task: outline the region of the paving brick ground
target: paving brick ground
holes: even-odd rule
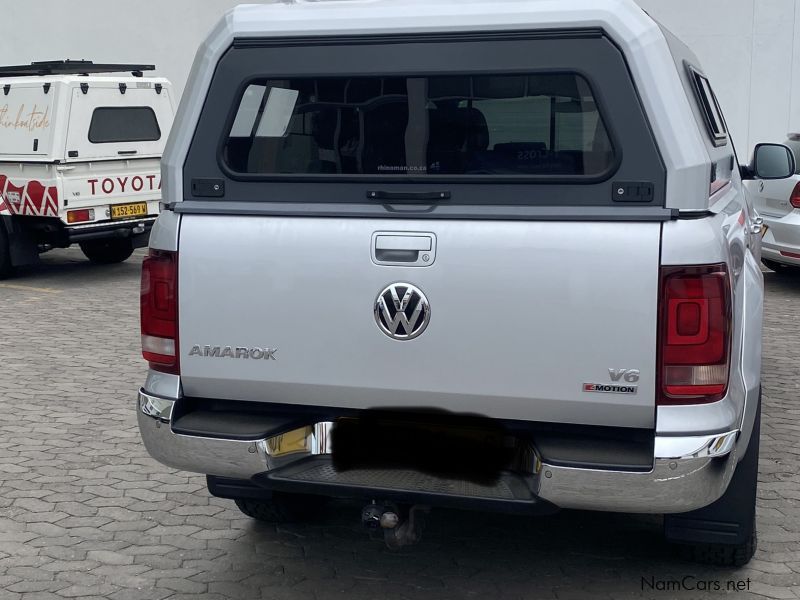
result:
[[[139,440],[133,407],[135,391],[144,379],[137,332],[138,258],[112,268],[90,266],[76,250],[48,253],[43,266],[0,285],[0,599],[100,598],[143,600],[198,598],[272,599],[363,598],[682,598],[800,598],[800,281],[766,274],[768,288],[764,369],[764,416],[758,514],[761,543],[756,559],[744,570],[709,569],[682,562],[662,544],[658,518],[571,512],[538,520],[445,511],[434,514],[422,545],[394,554],[368,538],[357,526],[358,506],[334,504],[313,523],[300,526],[269,527],[244,518],[230,502],[208,497],[202,477],[171,470],[150,460]],[[654,583],[689,577],[699,591],[654,591],[643,585],[643,578]],[[702,591],[701,582],[740,582],[750,590],[731,593]]]

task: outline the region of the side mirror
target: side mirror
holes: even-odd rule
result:
[[[785,179],[795,175],[796,163],[794,155],[791,149],[786,146],[779,144],[758,144],[755,148],[752,163],[748,169],[754,178],[768,180]]]

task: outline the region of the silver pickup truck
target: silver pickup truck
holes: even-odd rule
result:
[[[165,210],[153,230],[142,279],[142,348],[151,369],[136,402],[139,425],[148,452],[165,465],[208,475],[208,489],[258,520],[301,519],[328,497],[363,499],[362,519],[394,547],[415,541],[431,506],[536,515],[566,509],[664,514],[665,535],[698,561],[744,565],[756,551],[755,508],[759,438],[763,279],[759,268],[761,228],[743,189],[743,179],[789,177],[795,160],[783,145],[758,145],[748,166],[741,167],[709,80],[691,51],[629,0],[489,1],[348,0],[244,5],[227,14],[199,52],[163,160]]]

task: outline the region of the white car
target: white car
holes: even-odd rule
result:
[[[163,78],[145,77],[143,72],[155,69],[152,65],[97,64],[90,61],[55,61],[0,68],[0,279],[11,274],[14,267],[37,263],[40,252],[77,243],[92,262],[109,264],[126,260],[136,248],[147,246],[151,226],[158,216],[161,197],[160,159],[173,121],[174,107],[171,83]]]
[[[786,273],[795,272],[800,274],[800,133],[791,133],[785,143],[793,152],[797,166],[795,175],[787,179],[758,179],[745,182],[751,196],[754,208],[763,220],[762,263],[773,271]]]

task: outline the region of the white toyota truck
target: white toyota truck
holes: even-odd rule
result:
[[[694,54],[630,0],[396,0],[288,1],[240,7],[228,13],[200,49],[163,160],[165,210],[154,227],[140,289],[142,349],[150,368],[136,405],[141,435],[150,454],[168,466],[208,475],[208,488],[254,518],[275,521],[302,518],[329,496],[364,500],[361,518],[395,547],[418,540],[424,516],[431,506],[535,514],[570,509],[663,514],[665,536],[698,561],[741,566],[756,549],[755,510],[759,444],[763,280],[758,261],[762,229],[743,188],[743,179],[779,179],[794,173],[794,158],[784,145],[760,145],[742,167],[711,84]]]
[[[9,276],[14,267],[36,263],[41,252],[78,243],[88,259],[101,264],[125,261],[136,247],[146,247],[152,225],[160,212],[161,182],[159,163],[174,117],[174,102],[171,84],[165,78],[144,77],[144,72],[155,68],[151,65],[96,64],[90,61],[50,61],[21,66],[0,67],[0,278]]]

